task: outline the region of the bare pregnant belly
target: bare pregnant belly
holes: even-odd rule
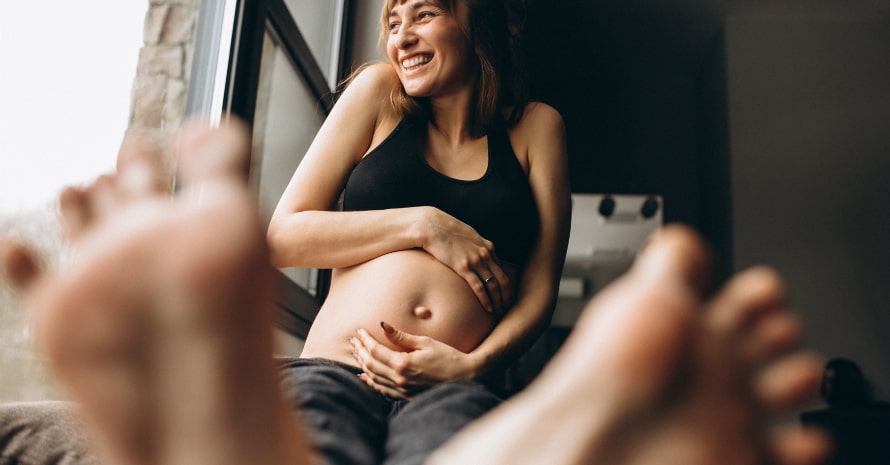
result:
[[[356,335],[357,328],[363,328],[379,341],[395,350],[402,350],[388,341],[379,323],[383,321],[412,334],[429,336],[465,352],[471,351],[487,336],[497,320],[485,311],[465,280],[430,255],[420,250],[406,250],[390,253],[354,267],[334,270],[330,292],[311,327],[301,356],[325,358],[356,365],[348,338]]]

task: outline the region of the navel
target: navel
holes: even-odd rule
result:
[[[428,319],[432,317],[432,312],[430,308],[423,306],[418,306],[413,309],[414,316],[418,318],[423,320]]]

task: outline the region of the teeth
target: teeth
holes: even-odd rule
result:
[[[416,56],[402,61],[402,66],[405,68],[410,68],[421,64],[428,63],[431,59],[431,57],[423,55],[424,56]]]

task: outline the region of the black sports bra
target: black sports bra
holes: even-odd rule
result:
[[[343,196],[343,211],[374,210],[418,206],[434,206],[471,226],[481,235],[495,244],[495,253],[502,260],[524,267],[538,238],[539,220],[537,207],[526,175],[514,153],[506,131],[502,130],[488,134],[488,168],[480,179],[467,181],[451,178],[437,171],[426,162],[423,155],[423,147],[427,124],[424,119],[404,119],[382,143],[364,157],[352,171],[345,184]]]

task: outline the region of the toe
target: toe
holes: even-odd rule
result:
[[[709,263],[707,251],[699,237],[683,226],[669,226],[652,237],[630,272],[602,291],[587,306],[566,346],[566,353],[584,354],[577,360],[578,366],[590,365],[592,354],[597,354],[595,365],[610,380],[599,395],[610,399],[610,405],[632,408],[646,405],[663,392],[683,363],[699,321],[698,311],[704,279]]]
[[[761,404],[770,411],[777,413],[788,411],[801,404],[815,398],[819,389],[824,364],[821,358],[812,354],[802,352],[787,356],[765,366],[756,374],[753,385],[755,394]]]
[[[92,213],[89,198],[86,189],[78,187],[67,187],[60,194],[58,203],[60,220],[65,234],[69,239],[77,238],[88,226],[92,221]]]
[[[811,428],[803,428],[795,426],[791,426],[773,433],[769,445],[775,463],[786,465],[809,465],[822,464],[831,450],[830,439],[824,431]]]
[[[21,291],[25,291],[36,281],[40,274],[40,268],[32,252],[26,247],[20,243],[8,241],[2,241],[0,244],[0,263],[2,263],[2,269],[12,285],[17,289]]]
[[[677,224],[673,224],[664,227],[650,237],[631,270],[637,274],[660,282],[680,280],[682,285],[688,287],[698,293],[703,292],[709,284],[711,274],[712,258],[710,250],[699,236],[691,229],[685,226]]]
[[[246,125],[235,119],[231,119],[217,128],[208,127],[205,121],[192,121],[184,125],[177,138],[177,152],[179,172],[182,176],[181,181],[185,187],[221,176],[235,176],[245,180],[249,169],[250,143],[249,133]]]
[[[741,338],[740,345],[740,353],[743,358],[753,364],[758,364],[766,362],[797,347],[800,343],[802,332],[802,326],[797,316],[786,312],[776,312],[765,315],[754,323],[747,335]]]
[[[126,199],[121,194],[116,174],[104,174],[96,178],[86,190],[86,200],[90,214],[88,227],[102,220],[117,211],[122,201]]]
[[[163,169],[161,152],[157,142],[147,135],[136,132],[129,133],[121,145],[117,160],[118,185],[122,193],[137,197],[146,195],[167,193],[170,189],[170,182]]]
[[[779,275],[774,271],[765,267],[758,267],[741,272],[729,281],[720,292],[715,295],[711,301],[711,309],[708,315],[708,321],[715,331],[725,334],[734,334],[744,335],[765,315],[785,309],[785,292],[784,285]]]

